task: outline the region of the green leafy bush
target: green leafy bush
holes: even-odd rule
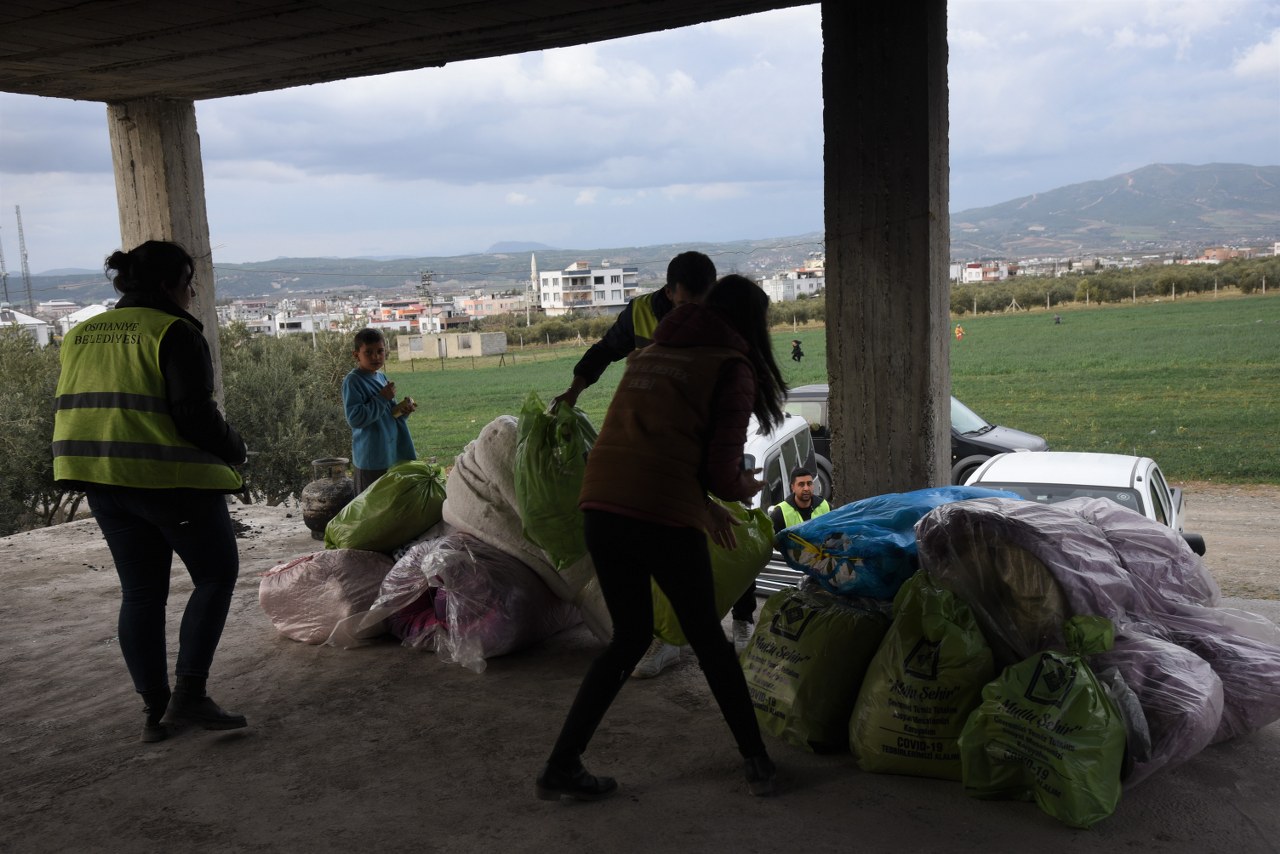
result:
[[[342,411],[341,380],[354,364],[349,336],[330,332],[310,336],[249,337],[234,324],[221,332],[226,417],[246,441],[251,456],[244,468],[246,493],[242,500],[277,505],[298,495],[312,477],[311,460],[325,457],[350,456],[350,431]]]
[[[53,347],[40,348],[28,334],[14,327],[0,328],[0,536],[63,521],[73,515],[81,500],[80,494],[55,486],[52,477],[53,402],[59,373],[58,350]]]

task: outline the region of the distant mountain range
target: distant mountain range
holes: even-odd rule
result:
[[[1156,164],[1105,179],[1076,184],[990,206],[951,214],[952,259],[1005,258],[1120,253],[1129,255],[1168,250],[1197,253],[1206,246],[1225,244],[1260,248],[1280,239],[1280,166]]]
[[[1156,164],[1106,179],[1075,184],[990,206],[951,214],[951,256],[954,260],[1147,254],[1161,252],[1196,254],[1205,247],[1222,244],[1262,248],[1280,240],[1280,166]],[[478,288],[520,290],[530,281],[530,254],[535,254],[539,271],[563,269],[576,261],[636,267],[642,285],[662,282],[668,260],[676,253],[694,248],[712,255],[720,271],[759,276],[802,265],[811,253],[825,250],[822,233],[710,244],[668,244],[588,249],[558,249],[532,242],[508,241],[494,244],[484,253],[444,257],[324,258],[282,258],[261,262],[217,265],[216,282],[219,297],[314,295],[377,291],[414,292],[424,271],[432,272],[432,290],[440,295]],[[86,303],[115,295],[99,271],[58,270],[32,278],[37,300],[64,298]],[[11,273],[9,281],[10,298],[19,303],[25,297]]]

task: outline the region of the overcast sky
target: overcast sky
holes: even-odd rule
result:
[[[196,103],[215,264],[307,256],[455,255],[484,250],[498,241],[533,241],[561,248],[589,248],[790,236],[823,230],[820,8],[808,6],[598,44]],[[952,211],[988,205],[1157,163],[1280,163],[1280,4],[1272,0],[951,0],[948,11]],[[120,240],[104,105],[0,93],[0,240],[11,279],[20,266],[14,205],[20,205],[31,272],[70,267],[95,269]]]

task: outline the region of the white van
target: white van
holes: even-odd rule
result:
[[[763,436],[758,433],[758,422],[754,416],[749,420],[747,441],[744,450],[744,462],[747,468],[761,468],[766,487],[752,499],[752,507],[768,508],[783,501],[789,494],[791,469],[802,465],[814,474],[814,496],[829,498],[832,493],[831,463],[815,452],[808,422],[798,415],[787,414],[783,422],[772,432]]]

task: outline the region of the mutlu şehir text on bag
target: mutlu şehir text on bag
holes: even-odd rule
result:
[[[849,744],[861,769],[869,771],[961,780],[961,762],[957,741],[969,715],[980,701],[982,688],[994,677],[993,656],[969,607],[951,592],[935,585],[923,569],[911,577],[899,590],[893,602],[893,621],[865,674],[849,724]]]
[[[763,607],[749,645],[743,654],[743,668],[761,729],[800,747],[817,752],[840,752],[848,749],[848,721],[865,671],[888,626],[890,619],[873,605],[862,607],[854,600],[842,599],[812,585],[803,589],[787,588],[772,595]]]
[[[1069,652],[1043,651],[1005,669],[1002,675],[983,689],[983,701],[968,719],[960,738],[964,788],[970,796],[992,799],[1034,799],[1044,812],[1073,827],[1088,827],[1113,813],[1121,793],[1121,776],[1125,747],[1124,722],[1085,661],[1085,656],[1106,651],[1114,641],[1112,621],[1098,616],[1076,616],[1067,620],[1063,630]]]

